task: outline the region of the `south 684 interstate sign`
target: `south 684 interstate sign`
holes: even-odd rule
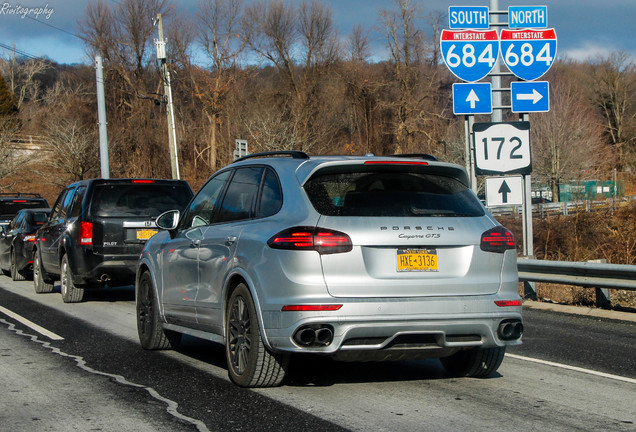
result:
[[[475,123],[473,127],[475,156],[475,171],[477,175],[530,174],[532,170],[531,162],[530,131],[530,122],[510,122],[508,123]]]
[[[487,76],[493,68],[499,55],[499,42],[496,29],[483,31],[473,30],[462,30],[456,31],[443,29],[441,35],[440,46],[444,62],[452,73],[463,81],[472,82],[478,81]]]

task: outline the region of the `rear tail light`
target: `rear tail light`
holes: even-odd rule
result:
[[[346,234],[338,231],[316,227],[293,227],[280,232],[269,239],[268,244],[271,248],[289,250],[313,250],[317,251],[321,254],[329,254],[347,252],[352,250],[352,243],[350,237]]]
[[[502,253],[510,249],[515,249],[515,244],[513,234],[505,228],[501,226],[497,226],[483,233],[481,237],[481,242],[480,246],[481,250],[489,252]]]
[[[23,241],[30,242],[35,242],[35,234],[25,234],[23,237]]]
[[[136,179],[131,181],[133,182],[131,183],[136,184],[151,184],[156,182],[154,180],[144,179]]]
[[[93,224],[90,222],[81,221],[80,224],[79,237],[79,241],[80,245],[92,245],[93,239]]]

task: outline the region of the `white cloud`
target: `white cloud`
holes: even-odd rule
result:
[[[580,62],[599,59],[600,58],[607,58],[610,54],[621,50],[621,48],[604,44],[600,44],[592,42],[584,42],[584,43],[575,48],[566,50],[559,53],[559,57]],[[636,53],[632,52],[630,54],[632,58],[636,59]]]

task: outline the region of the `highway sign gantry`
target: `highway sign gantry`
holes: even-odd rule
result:
[[[497,30],[449,30],[443,29],[440,40],[440,46],[444,62],[452,73],[463,81],[472,82],[478,81],[487,76],[493,68],[499,55],[499,44]]]
[[[532,170],[530,143],[530,122],[509,122],[507,123],[477,123],[473,124],[475,171],[477,175],[522,174],[530,174]]]
[[[491,83],[456,83],[452,85],[453,105],[453,113],[456,115],[464,115],[487,114],[492,113],[492,100]]]
[[[553,64],[556,57],[557,47],[557,39],[555,29],[526,29],[518,30],[502,29],[500,37],[500,48],[504,62],[511,72],[518,77],[524,80],[529,81],[536,80],[545,74]]]
[[[511,82],[511,109],[513,113],[547,112],[550,110],[549,85],[548,81],[532,81],[528,82]]]

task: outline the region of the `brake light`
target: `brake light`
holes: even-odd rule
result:
[[[79,237],[79,241],[80,245],[92,245],[93,241],[93,224],[90,222],[81,221],[80,224]]]
[[[429,165],[428,162],[412,161],[385,161],[379,160],[381,161],[365,161],[364,164],[367,165],[381,164],[382,165]]]
[[[329,304],[325,305],[286,305],[282,307],[281,311],[334,311],[339,310],[342,306],[342,304]]]
[[[482,234],[480,248],[484,251],[498,253],[503,253],[507,250],[511,249],[515,249],[515,244],[513,234],[508,230],[502,226],[497,226],[487,231]]]
[[[24,200],[13,200],[13,203],[25,203],[28,201]]]
[[[504,301],[495,301],[495,304],[500,307],[523,306],[522,305],[522,301],[520,300],[508,300]]]
[[[139,184],[148,184],[155,183],[155,181],[153,180],[139,179],[135,179],[137,180],[132,180],[132,183]]]
[[[347,252],[352,250],[352,243],[350,238],[347,234],[333,230],[315,227],[293,227],[280,232],[269,239],[268,244],[271,248],[287,250],[313,250],[317,251],[321,254],[327,254]]]

